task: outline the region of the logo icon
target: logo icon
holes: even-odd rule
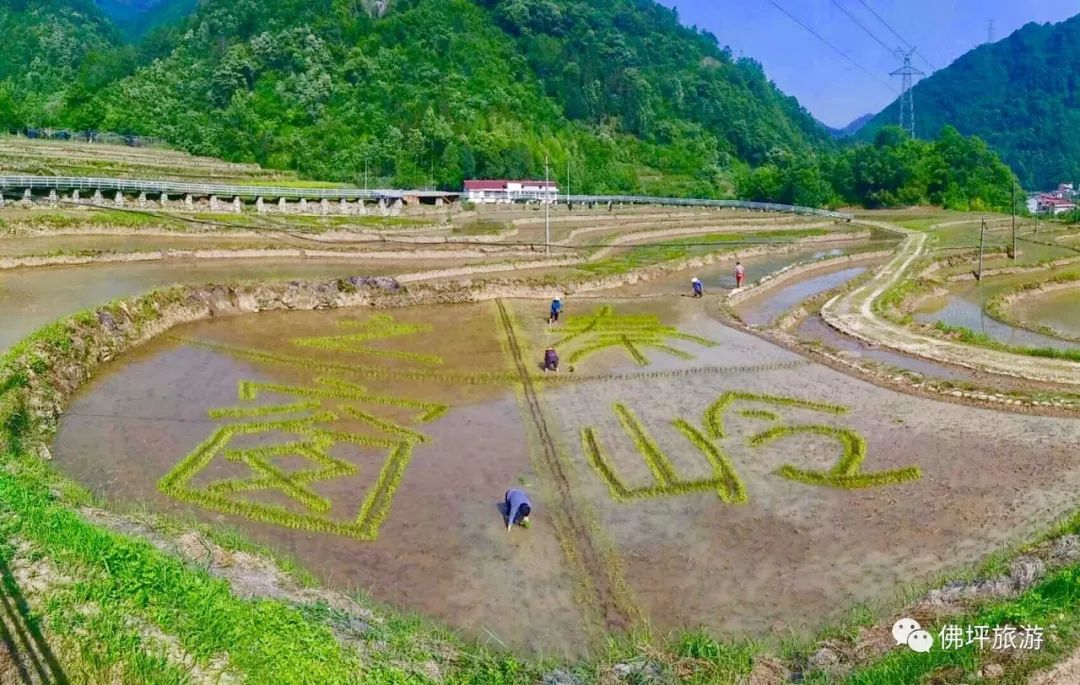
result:
[[[913,619],[905,617],[895,622],[892,628],[892,635],[897,645],[905,644],[915,652],[925,653],[930,651],[933,645],[933,637],[926,631],[921,629],[920,624]]]

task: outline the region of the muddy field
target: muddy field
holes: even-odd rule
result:
[[[1080,421],[996,413],[901,395],[848,377],[716,322],[700,302],[674,295],[650,299],[568,300],[565,320],[549,326],[545,301],[496,303],[390,311],[391,322],[362,311],[268,313],[189,325],[115,363],[78,397],[63,420],[53,449],[56,466],[114,502],[136,502],[241,528],[254,539],[295,557],[333,586],[369,592],[375,598],[443,619],[473,637],[521,650],[577,654],[599,645],[597,629],[634,623],[636,611],[657,630],[705,625],[720,633],[763,635],[807,634],[842,616],[858,603],[890,601],[900,588],[970,564],[1070,511],[1080,479]],[[270,459],[289,483],[231,493],[233,499],[331,521],[340,529],[291,528],[164,495],[156,486],[223,424],[275,421],[269,410],[300,401],[308,412],[337,411],[331,431],[377,439],[408,437],[414,448],[373,540],[346,527],[379,484],[389,448],[335,438],[328,455],[355,468],[298,492],[306,457],[285,450]],[[506,532],[498,505],[506,488],[524,484],[537,506],[532,529]],[[190,480],[190,488],[214,492],[215,483],[245,478],[245,464],[223,452]],[[240,437],[231,450],[252,452],[288,441],[279,428]],[[562,358],[558,376],[540,370],[542,351],[556,345]],[[836,477],[845,444],[864,460]],[[426,421],[416,418],[439,403],[450,409]],[[891,472],[897,485],[857,479]],[[246,400],[239,393],[242,380],[276,385],[250,385]],[[707,413],[728,392],[731,404]],[[362,408],[368,418],[351,414],[346,405]],[[508,321],[518,346],[508,344]]]
[[[1013,306],[1013,314],[1022,321],[1035,326],[1044,326],[1071,337],[1080,337],[1080,290],[1071,289],[1037,295],[1022,299]]]
[[[1075,343],[1008,324],[991,318],[983,309],[986,301],[1019,285],[1075,272],[1076,266],[1048,270],[1043,274],[1020,274],[990,278],[982,283],[975,281],[962,281],[951,284],[947,295],[928,299],[921,303],[915,314],[917,320],[929,323],[940,321],[950,325],[962,326],[987,335],[1003,343],[1023,346],[1065,349],[1076,347]],[[1068,334],[1070,330],[1080,334],[1080,299],[1073,290],[1032,297],[1018,303],[1016,313],[1023,320],[1050,327]]]

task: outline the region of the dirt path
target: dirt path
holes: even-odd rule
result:
[[[1053,383],[1080,384],[1080,364],[1064,360],[1034,357],[971,346],[932,337],[882,319],[873,310],[874,303],[887,290],[910,274],[911,267],[926,254],[926,233],[877,224],[884,228],[904,233],[906,237],[890,261],[864,284],[827,302],[822,308],[821,316],[829,325],[845,334],[872,344],[880,344],[908,354],[963,367],[983,370],[993,373]]]
[[[512,320],[502,300],[496,300],[500,321],[505,331],[508,347],[520,382],[525,404],[539,440],[543,467],[556,488],[560,501],[560,513],[565,530],[559,532],[568,538],[563,542],[574,547],[566,552],[576,553],[588,584],[595,596],[596,606],[607,630],[625,632],[631,628],[634,621],[624,599],[612,582],[606,557],[594,538],[591,527],[576,501],[562,460],[557,451],[533,380],[519,344]]]
[[[1072,685],[1080,681],[1080,649],[1049,669],[1036,674],[1028,681],[1028,685]]]

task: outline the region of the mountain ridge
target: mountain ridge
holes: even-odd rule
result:
[[[1011,166],[1027,188],[1049,188],[1062,181],[1080,180],[1080,141],[1069,133],[1080,129],[1080,75],[1080,51],[1074,47],[1080,43],[1080,18],[1080,14],[1061,22],[1044,24],[1029,23],[1002,40],[977,47],[913,86],[916,111],[917,134],[921,136],[937,135],[943,125],[953,125],[964,135],[979,135]],[[894,101],[857,134],[858,138],[869,141],[882,126],[897,121],[899,104]]]

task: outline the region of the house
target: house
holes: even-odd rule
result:
[[[467,201],[475,203],[508,203],[516,201],[538,200],[542,202],[556,202],[558,191],[556,182],[527,180],[465,180],[464,188]]]
[[[1039,213],[1046,213],[1055,216],[1072,211],[1076,209],[1076,205],[1072,200],[1061,197],[1057,197],[1058,193],[1051,194],[1043,194],[1037,197],[1036,208]]]
[[[1037,193],[1029,193],[1027,198],[1026,205],[1027,211],[1031,214],[1036,214],[1039,210],[1039,203],[1041,194]]]

